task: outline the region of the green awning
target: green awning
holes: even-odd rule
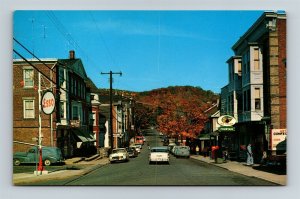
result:
[[[83,131],[79,129],[73,129],[72,131],[81,142],[93,142],[97,141],[93,138],[92,134],[91,136],[88,132]]]
[[[204,134],[200,134],[198,137],[199,140],[210,140],[210,134],[206,134],[208,133]]]
[[[77,141],[85,142],[89,142],[89,140],[83,135],[82,131],[81,131],[78,129],[73,129],[72,131],[74,134],[79,140]]]

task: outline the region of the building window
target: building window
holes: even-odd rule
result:
[[[261,105],[260,92],[260,88],[255,88],[254,96],[255,100],[255,110],[260,110],[261,109]]]
[[[23,102],[24,118],[26,119],[35,118],[34,104],[34,100],[32,99],[27,99],[29,100],[24,100]]]
[[[60,102],[60,118],[64,119],[65,118],[64,109],[65,109],[64,106],[64,102],[62,102],[64,101]]]
[[[24,69],[23,71],[23,75],[24,87],[28,88],[32,88],[34,85],[34,70],[32,69]]]
[[[79,115],[78,106],[73,106],[72,109],[72,116],[73,120],[79,120]]]
[[[97,126],[96,121],[96,112],[92,112],[93,126]]]
[[[254,70],[259,70],[260,69],[259,56],[259,48],[254,48],[253,55],[254,66]]]
[[[238,75],[241,76],[242,74],[242,62],[240,59],[238,62]]]

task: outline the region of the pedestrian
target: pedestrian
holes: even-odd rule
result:
[[[267,161],[267,152],[265,151],[263,151],[262,156],[261,163],[262,165],[266,165]]]
[[[197,144],[196,149],[196,155],[199,155],[199,146]]]
[[[253,165],[253,156],[251,144],[250,142],[247,147],[247,165]]]

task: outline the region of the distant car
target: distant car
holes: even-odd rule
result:
[[[169,158],[170,160],[169,155],[168,148],[166,147],[153,147],[150,149],[149,160],[149,164],[152,164],[154,162],[163,162],[169,164]]]
[[[135,139],[135,143],[138,143],[143,145],[144,143],[144,137],[142,136],[136,136]]]
[[[135,143],[134,145],[139,148],[142,149],[142,144],[138,143]]]
[[[115,148],[117,149],[113,149],[111,154],[109,155],[109,159],[110,163],[119,162],[128,162],[129,160],[129,155],[125,148]]]
[[[174,146],[176,146],[176,144],[174,143],[170,143],[168,146],[168,150],[170,154]]]
[[[131,145],[130,147],[135,149],[139,154],[141,151],[140,147],[139,147],[135,145]]]
[[[174,155],[176,148],[180,146],[174,145],[175,146],[171,147],[171,154],[173,154]]]
[[[130,158],[133,157],[137,157],[138,156],[138,152],[135,147],[129,147],[127,150],[128,154]]]
[[[20,164],[27,163],[38,163],[39,161],[39,157],[38,148],[37,146],[33,146],[35,147],[31,147],[27,152],[17,152],[13,154],[13,163],[15,166],[19,166]],[[62,153],[60,149],[56,147],[42,147],[42,160],[44,165],[46,166],[50,166],[51,164],[58,163],[63,163],[64,161],[63,156],[62,158]]]
[[[174,156],[177,157],[184,157],[189,158],[190,156],[190,147],[188,146],[176,146],[174,150]]]

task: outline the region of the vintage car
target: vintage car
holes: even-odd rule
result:
[[[127,150],[128,154],[130,158],[133,157],[137,157],[138,156],[138,152],[135,147],[129,147]]]
[[[126,149],[124,148],[115,148],[117,149],[113,149],[111,154],[109,155],[109,159],[110,163],[119,162],[128,162],[129,160],[129,155]]]
[[[17,152],[13,154],[13,163],[15,166],[19,166],[20,164],[27,163],[38,163],[39,161],[39,151],[37,146],[33,146],[35,147],[31,147],[27,152]],[[46,166],[50,166],[51,164],[58,163],[63,163],[64,161],[63,156],[62,158],[62,153],[60,149],[56,147],[42,147],[42,160],[44,165]]]
[[[163,147],[159,146],[161,147],[153,147],[150,149],[149,160],[149,164],[151,164],[155,162],[157,162],[155,163],[161,162],[169,164],[169,158],[170,160],[169,155],[168,149],[167,147]]]
[[[190,156],[190,147],[188,146],[176,146],[174,150],[174,156],[177,157],[184,157],[189,158]]]
[[[141,148],[140,147],[133,144],[134,145],[130,145],[131,148],[134,148],[139,154],[141,152]]]

